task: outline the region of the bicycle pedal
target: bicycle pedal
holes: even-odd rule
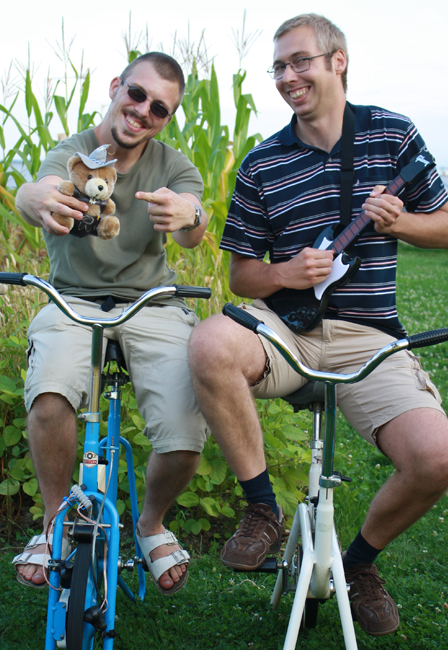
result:
[[[270,556],[272,557],[267,557],[261,566],[255,569],[243,569],[233,568],[233,572],[239,572],[250,573],[254,572],[267,573],[274,573],[276,574],[281,566],[281,562],[279,568],[279,562],[275,556]]]
[[[90,624],[99,632],[105,632],[107,628],[106,620],[102,611],[99,606],[93,606],[84,611],[84,621]]]

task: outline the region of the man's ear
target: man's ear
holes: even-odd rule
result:
[[[347,59],[345,53],[341,50],[337,50],[333,56],[333,63],[334,69],[336,73],[341,75],[347,67]]]
[[[120,77],[116,77],[111,81],[110,85],[109,92],[110,99],[113,99],[118,89],[122,82],[122,81]]]

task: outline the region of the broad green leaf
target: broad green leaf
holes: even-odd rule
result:
[[[302,430],[297,427],[293,425],[286,425],[280,428],[283,433],[288,439],[293,440],[299,441],[304,440],[308,440],[309,435]]]
[[[276,495],[277,502],[281,505],[286,515],[294,516],[296,510],[298,501],[295,495],[288,491],[283,492],[277,492]]]
[[[65,98],[61,96],[55,95],[53,98],[56,109],[63,128],[67,137],[69,134],[69,129],[67,119],[67,110],[68,108],[65,101]]]
[[[34,496],[38,489],[38,484],[37,479],[33,478],[23,484],[22,487],[23,491],[30,496]]]
[[[212,470],[210,473],[210,479],[212,483],[216,485],[220,485],[224,481],[226,477],[228,467],[227,463],[224,458],[219,457],[213,460],[211,464],[212,466]]]
[[[0,483],[0,495],[7,496],[12,496],[17,493],[20,489],[20,482],[10,478],[8,478]]]
[[[15,382],[8,377],[4,375],[0,375],[0,390],[6,392],[13,395],[16,389],[16,385]]]
[[[176,500],[178,504],[189,508],[199,505],[200,500],[197,494],[192,492],[183,492]]]
[[[137,413],[133,414],[132,414],[131,418],[134,423],[136,426],[137,427],[141,429],[144,429],[145,425],[145,422],[141,416]]]
[[[200,533],[202,528],[200,521],[194,521],[194,522],[191,526],[191,532],[196,535]]]
[[[210,515],[215,517],[219,516],[220,512],[220,508],[218,502],[214,499],[210,497],[207,497],[200,500],[200,503],[204,510]]]
[[[269,433],[265,433],[265,439],[266,443],[270,445],[275,449],[279,449],[283,448],[283,443],[277,438],[273,435]]]
[[[145,449],[153,447],[150,441],[145,435],[140,432],[137,432],[133,438],[133,442],[137,445]]]
[[[202,454],[199,465],[196,471],[196,473],[202,476],[209,476],[212,470],[212,465]]]
[[[13,426],[7,426],[4,431],[3,436],[3,441],[7,447],[13,446],[19,442],[22,436],[22,431]]]

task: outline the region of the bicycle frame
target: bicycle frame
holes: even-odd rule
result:
[[[107,438],[99,442],[100,411],[99,404],[101,389],[103,328],[94,324],[92,331],[92,365],[91,410],[78,416],[86,425],[82,472],[83,494],[101,506],[96,508],[95,518],[100,516],[101,509],[104,509],[105,539],[108,548],[107,567],[107,578],[108,606],[105,612],[105,621],[106,627],[103,645],[104,650],[110,650],[113,646],[117,584],[131,600],[135,601],[135,596],[118,573],[119,561],[119,523],[116,505],[118,482],[118,460],[120,443],[125,447],[131,503],[132,518],[134,532],[138,519],[138,510],[132,449],[128,441],[119,435],[121,420],[121,393],[118,380],[106,396],[110,399]],[[45,650],[54,650],[55,644],[65,636],[66,618],[65,602],[59,599],[61,576],[59,571],[51,571],[47,618],[47,626]],[[54,529],[52,561],[60,560],[61,556],[63,529],[66,512],[65,507],[57,516]],[[142,555],[135,537],[136,553],[134,560],[138,564],[139,586],[139,597],[143,600],[146,588],[144,571],[141,563]],[[105,494],[100,493],[98,485],[98,469],[102,452],[106,450]],[[83,648],[89,648],[93,640],[96,630],[90,623],[84,622],[83,641]],[[86,593],[86,604],[96,602],[94,581],[89,577]],[[94,527],[93,536],[96,544],[96,531]],[[104,569],[100,562],[98,573]]]
[[[302,364],[281,338],[270,328],[247,312],[229,303],[223,307],[223,313],[245,327],[269,340],[296,372],[309,380],[323,382],[325,386],[325,426],[324,441],[321,440],[321,413],[319,408],[314,418],[311,463],[309,477],[309,492],[308,505],[303,503],[298,504],[271,600],[274,610],[278,605],[281,595],[287,588],[287,575],[299,538],[302,543],[302,561],[292,568],[298,580],[283,650],[295,650],[307,598],[326,599],[336,592],[346,650],[358,650],[341,553],[334,524],[333,490],[341,484],[343,478],[333,470],[336,424],[336,384],[355,383],[365,378],[386,358],[401,350],[432,345],[448,340],[448,328],[426,332],[394,341],[377,352],[356,372],[345,374],[316,371]]]
[[[298,577],[290,619],[284,644],[284,650],[295,650],[307,598],[328,599],[336,592],[346,650],[357,650],[357,645],[340,550],[334,523],[333,491],[341,482],[341,478],[333,473],[333,461],[336,415],[336,384],[325,383],[325,432],[323,442],[320,436],[321,422],[321,412],[314,413],[314,421],[309,478],[308,503],[298,504],[283,558],[289,568],[299,537],[302,543],[302,560],[300,566],[295,567]],[[272,606],[276,610],[283,588],[283,576],[279,572],[271,601]]]

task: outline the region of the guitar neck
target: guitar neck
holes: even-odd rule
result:
[[[363,210],[333,241],[327,250],[329,250],[333,252],[335,256],[341,254],[349,245],[353,244],[371,220]],[[383,194],[397,195],[406,183],[399,174],[386,188]]]

